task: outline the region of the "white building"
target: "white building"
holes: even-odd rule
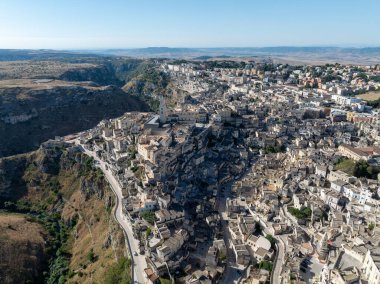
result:
[[[182,229],[181,229],[177,232],[171,237],[164,242],[161,246],[157,248],[157,254],[160,259],[164,261],[166,261],[170,259],[183,245],[188,238],[188,234],[186,230]]]
[[[380,254],[379,250],[368,250],[368,251],[364,259],[363,268],[363,272],[368,282],[368,284],[379,284],[380,282]]]

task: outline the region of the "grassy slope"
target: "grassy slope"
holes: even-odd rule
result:
[[[356,164],[354,160],[350,159],[346,159],[335,165],[335,170],[340,170],[352,176],[354,175],[355,165]]]
[[[373,91],[363,94],[358,95],[355,97],[358,97],[368,101],[374,101],[380,99],[380,91]]]
[[[0,266],[0,278],[3,283],[25,283],[27,279],[37,282],[42,280],[41,277],[34,267],[42,267],[44,261],[43,257],[46,253],[46,247],[45,242],[47,238],[46,233],[42,225],[30,221],[24,216],[20,214],[14,214],[0,213],[0,253],[1,257]]]
[[[51,245],[54,255],[57,248],[57,255],[50,260],[50,267],[53,263],[56,268],[50,270],[50,283],[104,283],[107,276],[107,271],[121,261],[125,253],[125,244],[122,231],[112,217],[111,210],[113,203],[113,196],[101,174],[93,168],[89,159],[82,154],[70,158],[66,157],[58,172],[53,174],[42,171],[40,165],[46,157],[39,150],[30,154],[17,156],[12,159],[26,160],[25,170],[20,173],[22,182],[17,188],[19,192],[17,200],[12,200],[18,205],[12,211],[37,212],[37,218],[45,227],[50,234],[49,238],[54,240]],[[129,266],[124,273],[125,280],[130,279]],[[25,234],[39,237],[32,231],[27,230]],[[19,256],[26,259],[29,255],[25,253]],[[83,186],[84,180],[89,182]],[[46,220],[54,219],[53,223]],[[58,214],[58,219],[53,218]],[[50,161],[51,165],[56,162]],[[11,258],[13,253],[8,254]]]

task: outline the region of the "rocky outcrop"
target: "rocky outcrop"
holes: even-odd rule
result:
[[[103,66],[98,66],[100,67],[88,68],[76,69],[67,71],[58,78],[66,81],[91,81],[96,83],[100,85],[121,85],[122,81],[117,78],[112,70]]]
[[[14,124],[27,121],[38,116],[36,109],[32,109],[29,113],[25,113],[17,115],[15,115],[9,114],[2,117],[1,120],[2,120],[6,123],[10,124]]]
[[[93,178],[89,179],[81,179],[80,184],[80,190],[82,194],[85,198],[85,200],[88,200],[91,196],[95,196],[99,199],[102,199],[104,195],[103,186],[105,185],[100,181]]]
[[[0,83],[0,157],[23,153],[37,149],[41,143],[56,136],[62,136],[92,128],[103,119],[117,117],[128,111],[142,111],[157,110],[158,105],[155,96],[166,92],[169,80],[166,74],[157,70],[157,65],[149,60],[96,57],[78,60],[78,62],[67,64],[58,61],[33,63],[22,65],[14,72],[16,77],[22,70],[37,69],[31,68],[30,64],[37,64],[38,68],[45,77],[39,80],[35,80],[31,83],[26,80],[33,77],[33,72],[24,72],[22,81]],[[49,72],[49,68],[55,69]]]
[[[115,117],[119,116],[128,111],[146,111],[150,109],[146,104],[136,97],[127,94],[117,87],[112,86],[95,88],[76,86],[74,87],[54,87],[50,89],[37,90],[24,88],[0,88],[0,97],[2,101],[0,105],[0,157],[8,156],[26,152],[37,149],[41,143],[56,136],[62,136],[66,135],[94,127],[97,123],[103,119]]]
[[[21,155],[19,156],[0,159],[0,204],[6,201],[13,201],[17,200],[23,196],[24,194],[25,183],[22,179],[22,175],[25,170],[27,166],[28,159],[27,155]]]
[[[57,78],[62,80],[79,82],[80,81],[91,81],[103,86],[108,85],[115,85],[121,87],[127,81],[132,77],[140,72],[141,66],[145,64],[145,61],[136,59],[126,59],[113,60],[107,59],[109,60],[102,61],[98,66],[90,68],[76,68],[65,72]]]

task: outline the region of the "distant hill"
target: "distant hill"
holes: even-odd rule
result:
[[[78,60],[86,58],[96,58],[100,56],[98,54],[82,52],[68,51],[47,50],[43,49],[38,50],[20,49],[0,49],[0,61],[5,61],[28,60],[63,60],[67,59]]]
[[[197,60],[206,60],[214,58],[215,57],[211,56],[204,55],[202,56],[195,57],[192,59]]]
[[[98,51],[96,53],[107,55],[129,56],[147,58],[157,57],[166,58],[179,58],[194,59],[198,60],[204,58],[210,59],[212,57],[216,57],[221,58],[226,57],[269,57],[280,60],[292,62],[296,61],[308,63],[333,63],[337,62],[341,63],[364,64],[375,64],[380,62],[380,47],[354,48],[330,47],[302,47],[281,46],[277,47],[266,47],[212,48],[183,48],[153,47],[145,48],[108,50]]]
[[[380,47],[367,47],[363,48],[343,47],[305,47],[283,46],[275,47],[242,47],[198,48],[181,48],[157,47],[118,49],[88,50],[73,50],[69,51],[45,50],[22,50],[0,49],[0,61],[29,60],[60,60],[74,62],[92,61],[93,62],[105,56],[112,58],[116,56],[124,56],[140,58],[167,58],[184,59],[207,60],[214,58],[233,58],[231,57],[254,58],[270,58],[277,62],[320,64],[330,63],[367,64],[378,64],[380,61]]]

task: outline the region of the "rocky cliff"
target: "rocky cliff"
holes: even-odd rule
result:
[[[142,66],[146,66],[146,62],[142,60],[119,58],[97,57],[84,58],[79,56],[77,58],[37,61],[0,61],[0,157],[18,154],[37,149],[42,142],[57,136],[61,136],[91,128],[103,119],[119,116],[128,111],[149,111],[149,106],[141,98],[137,92],[125,92],[120,88],[128,81],[146,71]]]
[[[59,81],[54,81],[42,84],[28,84],[24,81],[14,85],[0,88],[0,157],[7,156],[34,150],[44,141],[57,136],[61,136],[91,128],[103,119],[119,116],[128,111],[146,111],[150,108],[138,98],[127,94],[117,87],[113,86],[99,87],[88,84],[75,84],[69,85],[65,82]]]
[[[111,212],[114,202],[114,197],[100,170],[94,168],[93,161],[76,148],[60,142],[48,141],[41,146],[38,150],[30,153],[0,159],[0,206],[3,210],[0,214],[0,227],[6,228],[5,236],[14,236],[4,238],[0,251],[3,257],[0,276],[2,283],[40,283],[44,280],[48,283],[89,283],[96,279],[98,283],[112,283],[115,271],[124,276],[122,280],[129,281],[130,273],[129,264],[125,257],[126,253],[123,233],[114,219]],[[16,213],[18,217],[13,222],[3,216]],[[13,261],[15,255],[14,247],[17,243],[20,248],[17,253],[17,262]],[[14,271],[22,272],[15,275]]]
[[[91,67],[86,66],[85,68],[73,68],[65,72],[56,78],[61,80],[78,82],[83,81],[91,81],[96,83],[100,85],[113,85],[121,87],[132,77],[137,73],[139,73],[142,68],[145,64],[143,60],[131,59],[122,59],[118,60],[114,59],[100,62],[97,66]]]

